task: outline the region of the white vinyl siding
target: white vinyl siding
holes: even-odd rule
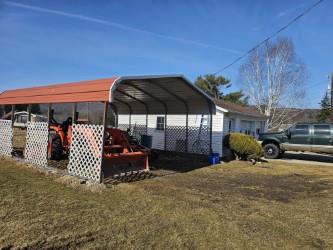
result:
[[[230,132],[244,132],[245,128],[248,129],[257,136],[257,130],[260,129],[260,132],[264,132],[265,128],[265,121],[259,119],[232,113],[225,113],[217,108],[215,116],[213,114],[212,139],[212,146],[213,152],[222,154],[223,148],[223,137]],[[148,134],[153,136],[153,143],[152,147],[156,149],[164,150],[165,130],[156,130],[157,122],[157,117],[165,116],[161,114],[162,115],[148,115]],[[167,115],[166,126],[180,127],[185,130],[186,122],[186,115]],[[203,120],[202,115],[188,115],[188,127],[200,127],[202,120],[207,121],[209,126],[209,116],[205,115]],[[146,115],[132,115],[131,120],[132,127],[134,124],[140,125],[146,125]],[[129,115],[118,115],[118,124],[129,124]],[[185,131],[179,134],[178,140],[185,140]],[[195,140],[197,138],[189,138],[189,147],[191,147],[191,140]],[[229,131],[229,121],[231,121],[231,131]]]

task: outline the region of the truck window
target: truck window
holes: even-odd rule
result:
[[[295,134],[300,135],[305,135],[309,134],[309,126],[307,125],[296,125],[295,128]]]
[[[314,125],[314,135],[330,135],[330,126],[328,125]]]

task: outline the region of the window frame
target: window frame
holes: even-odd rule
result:
[[[200,121],[200,127],[203,128],[208,128],[209,121],[209,117],[207,115],[207,117],[204,115],[202,115]]]
[[[156,130],[160,131],[164,131],[165,129],[165,116],[157,116],[156,119]],[[162,118],[162,122],[161,120]]]
[[[313,125],[313,134],[316,135],[331,135],[331,129],[330,125],[322,124],[315,124],[317,125]],[[328,129],[317,129],[315,128],[319,126],[320,127],[328,127]]]
[[[310,135],[310,126],[307,124],[299,124],[295,126],[293,130],[293,134],[296,135]],[[301,126],[307,127],[307,129],[301,129],[296,127]],[[307,131],[306,133],[302,132],[301,134],[300,131]]]

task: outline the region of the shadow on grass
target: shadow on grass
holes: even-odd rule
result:
[[[159,155],[157,159],[151,161],[151,168],[153,171],[160,170],[181,173],[192,171],[209,165],[208,161],[208,157],[204,155],[198,155],[181,153],[171,152],[165,152],[161,151],[157,153]]]

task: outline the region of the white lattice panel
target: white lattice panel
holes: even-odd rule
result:
[[[94,125],[74,124],[73,129],[72,144],[70,150],[70,156],[68,169],[69,173],[78,176],[82,178],[100,181],[101,175],[102,156],[103,150],[103,143],[104,127],[99,125]]]
[[[0,120],[0,155],[10,157],[12,153],[13,149],[12,141],[13,137],[12,122],[9,120]]]
[[[48,123],[44,122],[28,122],[27,131],[26,145],[25,150],[25,158],[27,162],[44,167],[48,166],[47,165],[47,154],[48,140],[49,134]]]

